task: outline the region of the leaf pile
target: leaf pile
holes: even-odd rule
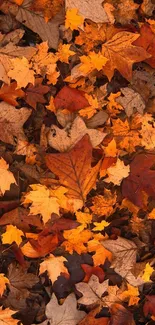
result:
[[[103,0],[0,0],[0,240],[0,324],[17,325],[47,324],[56,325],[153,325],[155,318],[155,149],[155,0]]]

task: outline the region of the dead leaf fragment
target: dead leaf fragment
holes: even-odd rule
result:
[[[118,97],[116,100],[117,102],[123,106],[127,116],[130,117],[136,111],[142,115],[144,111],[145,107],[145,104],[140,94],[134,91],[134,90],[127,87],[125,88],[121,88],[121,93],[122,91],[123,96]]]

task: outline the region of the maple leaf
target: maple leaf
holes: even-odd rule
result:
[[[85,135],[69,152],[57,154],[47,154],[45,158],[48,168],[57,175],[59,176],[60,183],[68,188],[67,196],[71,198],[79,199],[85,202],[85,199],[90,190],[92,189],[95,184],[100,165],[100,161],[96,166],[91,169],[92,149],[88,135]],[[81,153],[81,148],[83,149]]]
[[[32,191],[31,191],[25,195],[24,200],[22,203],[23,204],[31,204],[30,209],[30,213],[33,215],[41,214],[43,218],[44,223],[46,223],[50,218],[52,213],[59,215],[59,205],[56,197],[50,196],[50,190],[43,185],[38,184],[34,184],[29,186],[32,188]]]
[[[100,110],[97,98],[94,96],[90,96],[92,95],[85,94],[85,98],[87,99],[90,106],[87,107],[80,110],[79,112],[80,116],[87,117],[89,119],[96,113],[99,108]]]
[[[105,41],[106,35],[104,26],[99,27],[99,26],[94,25],[93,23],[91,24],[85,23],[84,30],[81,30],[80,29],[79,34],[75,39],[75,44],[79,45],[83,45],[84,49],[88,53],[94,46],[98,46],[102,41]],[[92,41],[93,39],[93,43]]]
[[[46,74],[50,74],[50,72],[55,70],[56,66],[57,57],[52,53],[50,52],[48,52],[49,46],[48,48],[48,43],[47,41],[45,42],[40,43],[42,44],[37,45],[37,53],[33,56],[32,61],[32,65],[37,74],[39,74],[43,76]],[[32,84],[34,84],[33,82]]]
[[[44,85],[42,85],[42,78],[39,78],[35,79],[35,85],[29,84],[25,91],[25,100],[29,105],[35,109],[38,102],[41,103],[45,103],[46,101],[43,95],[47,93],[50,89],[48,86]]]
[[[40,265],[40,269],[39,274],[41,274],[47,271],[49,277],[53,284],[61,274],[61,273],[65,274],[69,276],[68,270],[67,269],[64,265],[64,262],[67,262],[66,258],[65,258],[62,256],[55,257],[54,255],[50,254],[50,256],[45,259]]]
[[[155,68],[155,33],[154,33],[149,25],[145,23],[145,24],[142,25],[140,31],[140,36],[137,40],[136,39],[134,43],[136,46],[140,46],[142,47],[149,53],[151,57],[150,58],[146,58],[146,60],[145,60],[151,67]]]
[[[129,284],[127,284],[127,290],[123,291],[122,294],[119,295],[119,298],[123,300],[129,299],[128,300],[128,304],[129,306],[133,305],[137,305],[139,300],[141,299],[137,296],[139,296],[139,292],[138,288],[136,288]]]
[[[7,308],[3,310],[2,311],[2,306],[0,309],[0,323],[3,325],[7,325],[5,324],[12,325],[17,325],[19,321],[20,320],[12,318],[13,315],[17,313],[17,311],[13,311],[8,308]]]
[[[22,238],[20,237],[24,236],[24,233],[15,226],[11,225],[7,225],[6,230],[6,232],[2,234],[2,243],[5,244],[11,244],[15,241],[18,246],[21,244],[22,240]]]
[[[120,185],[123,179],[127,177],[129,177],[128,176],[130,172],[130,167],[129,165],[125,166],[123,161],[121,161],[118,157],[118,159],[115,165],[110,167],[107,169],[108,177],[109,178],[104,179],[104,181],[109,183],[112,182],[116,185]]]
[[[75,8],[71,9],[67,9],[66,13],[65,26],[66,28],[70,28],[72,30],[77,29],[82,26],[82,25],[84,21],[84,17],[80,15],[79,16],[78,10],[75,5]]]
[[[54,324],[55,325],[77,325],[81,319],[85,318],[86,313],[77,309],[77,301],[75,296],[72,292],[65,300],[63,304],[61,305],[58,304],[55,294],[53,294],[51,299],[49,303],[46,305],[46,309],[45,313],[47,318],[47,320],[42,323],[39,324],[43,325],[47,325],[49,323],[50,325]]]
[[[16,147],[16,151],[15,151],[17,155],[25,155],[26,157],[26,163],[29,164],[34,165],[36,163],[36,159],[37,149],[34,144],[31,144],[26,141],[21,140],[19,139]]]
[[[2,296],[6,288],[6,284],[9,284],[9,279],[6,277],[5,276],[3,273],[0,273],[0,295]]]
[[[14,177],[13,173],[8,170],[9,168],[9,166],[3,158],[1,158],[0,161],[0,195],[4,195],[5,191],[10,190],[10,187],[12,183],[15,183],[17,185],[16,181]]]
[[[81,264],[81,268],[83,269],[85,273],[85,278],[84,276],[83,282],[88,282],[90,278],[92,275],[93,274],[97,276],[99,278],[99,282],[102,283],[104,279],[105,275],[105,274],[102,268],[98,266],[96,266],[96,267],[85,264]]]
[[[92,215],[86,212],[77,211],[76,214],[76,220],[80,223],[84,225],[84,227],[88,227],[86,226],[89,225],[92,221]]]
[[[73,254],[73,251],[75,251],[79,254],[85,253],[87,250],[86,246],[85,245],[89,240],[92,236],[91,231],[87,229],[86,230],[82,230],[84,229],[84,225],[81,225],[75,229],[67,230],[64,231],[63,236],[63,237],[67,240],[63,242],[62,245],[65,249],[67,251],[71,254]]]
[[[31,66],[28,61],[25,57],[21,57],[23,58],[19,58],[11,59],[11,60],[13,67],[8,73],[8,76],[17,81],[17,88],[19,88],[26,87],[28,83],[30,83],[34,84],[35,80],[34,76],[34,72],[31,68]]]
[[[14,145],[16,144],[15,137],[19,139],[25,140],[26,138],[23,129],[23,125],[29,117],[31,115],[31,111],[27,108],[23,107],[19,109],[15,109],[15,107],[4,102],[0,102],[0,126],[1,124],[0,131],[0,140],[7,143]]]
[[[61,152],[63,152],[67,151],[73,147],[74,147],[77,142],[82,139],[85,134],[88,134],[90,138],[90,141],[93,147],[95,147],[99,145],[102,141],[105,136],[105,134],[97,130],[87,128],[83,120],[78,115],[78,118],[77,116],[71,125],[70,123],[66,125],[65,129],[61,129],[54,125],[51,126],[51,128],[48,133],[48,142],[50,146]]]
[[[135,4],[133,0],[126,0],[125,4],[123,0],[119,0],[116,4],[116,10],[114,12],[114,16],[117,22],[123,25],[125,25],[130,24],[132,20],[137,20],[137,14],[136,10],[139,8],[139,4],[136,3]]]
[[[75,52],[70,50],[70,44],[60,44],[58,48],[57,55],[58,60],[60,60],[62,62],[68,63],[69,61],[69,57],[75,55]]]
[[[3,84],[1,88],[0,89],[0,99],[10,104],[11,105],[16,106],[18,105],[18,101],[17,103],[16,98],[17,98],[21,97],[20,98],[25,96],[25,93],[20,89],[16,89],[17,87],[17,82],[13,82],[9,85]]]
[[[102,220],[102,221],[98,223],[99,222],[96,222],[92,223],[96,226],[91,230],[96,231],[100,231],[104,230],[104,228],[109,226],[111,224],[105,221],[106,220]]]
[[[107,217],[112,214],[115,210],[113,206],[115,205],[116,201],[116,193],[112,194],[110,190],[104,189],[104,195],[98,195],[94,197],[93,198],[92,200],[93,206],[91,206],[91,211],[92,209],[93,213],[99,216],[105,215]]]
[[[105,280],[102,284],[100,284],[97,276],[96,275],[92,275],[88,283],[81,282],[75,285],[77,290],[81,292],[83,296],[77,301],[80,303],[84,305],[89,306],[95,304],[99,304],[97,303],[101,300],[102,302],[102,295],[106,292],[108,288],[108,284],[109,280]]]
[[[91,72],[95,69],[97,69],[99,71],[101,70],[104,65],[105,67],[105,65],[108,60],[107,58],[103,56],[100,52],[96,53],[93,51],[94,52],[89,52],[89,54],[88,56],[84,56],[86,55],[80,57],[81,63],[79,67],[79,70],[85,75],[89,74]]]
[[[150,277],[152,274],[154,270],[154,269],[148,262],[145,267],[143,275],[142,274],[142,279],[146,282],[152,281],[150,279]]]
[[[145,146],[145,148],[150,150],[155,148],[155,123],[153,118],[149,114],[145,114],[142,118],[142,123],[140,133],[142,137],[141,141],[141,145],[144,146]]]
[[[121,73],[123,77],[130,81],[132,78],[132,67],[133,63],[138,62],[140,62],[150,57],[150,55],[141,47],[133,45],[132,44],[139,36],[139,34],[135,34],[130,32],[122,31],[113,36],[109,41],[103,44],[102,49],[102,53],[108,60],[106,64],[103,68],[104,73],[106,74],[109,80],[111,80],[114,74],[115,69],[116,69]]]
[[[101,244],[97,239],[94,239],[89,241],[87,247],[88,245],[88,252],[95,252],[95,253],[92,258],[93,258],[94,266],[98,266],[104,264],[107,258],[110,262],[112,258],[112,253]]]

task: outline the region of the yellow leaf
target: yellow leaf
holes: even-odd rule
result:
[[[88,213],[80,212],[82,211],[78,212],[77,210],[76,214],[76,218],[78,222],[84,225],[84,227],[88,227],[86,226],[92,222],[92,215]]]
[[[34,85],[35,80],[34,76],[34,72],[31,68],[31,66],[28,61],[25,57],[20,58],[16,57],[18,58],[11,59],[11,60],[13,67],[8,73],[8,76],[17,81],[17,88],[20,88],[25,87],[30,83]]]
[[[67,268],[64,266],[64,262],[67,262],[67,259],[62,256],[55,257],[53,254],[49,254],[51,255],[45,259],[40,265],[40,269],[39,274],[41,274],[45,272],[46,270],[48,273],[48,275],[53,284],[61,274],[61,273],[65,273],[65,274],[69,275]]]
[[[12,318],[12,314],[13,315],[17,313],[17,311],[13,311],[8,308],[7,308],[3,310],[2,311],[2,306],[0,309],[0,324],[3,325],[16,325],[20,322],[18,321],[20,320]],[[22,325],[22,323],[20,324]]]
[[[52,96],[51,95],[49,105],[46,106],[47,109],[54,113],[56,113],[56,109],[54,103],[54,97]]]
[[[59,215],[59,206],[57,198],[50,195],[50,191],[46,186],[38,184],[32,184],[34,185],[30,185],[30,186],[32,189],[33,190],[26,194],[24,200],[22,204],[30,204],[31,202],[30,213],[34,215],[41,214],[43,218],[44,223],[46,223],[50,218],[52,213]]]
[[[126,290],[122,293],[119,296],[119,297],[121,300],[125,300],[128,299],[128,304],[129,306],[133,305],[137,305],[139,300],[141,299],[137,296],[139,296],[139,292],[138,288],[131,286],[133,285],[127,284],[127,286],[128,290]]]
[[[6,284],[8,283],[9,284],[10,283],[8,277],[7,279],[3,273],[0,273],[0,295],[2,296],[6,288]]]
[[[74,8],[72,9],[67,9],[66,13],[65,26],[66,28],[70,28],[71,30],[78,29],[78,27],[81,27],[84,21],[84,17],[78,14],[78,9]]]
[[[105,230],[103,229],[111,224],[109,223],[104,220],[103,219],[100,223],[96,222],[94,222],[95,227],[91,230],[96,231],[100,231]]]
[[[85,245],[89,240],[92,236],[92,234],[90,230],[83,230],[84,228],[84,226],[82,225],[78,227],[79,228],[64,231],[63,235],[66,240],[67,238],[67,241],[64,241],[62,245],[63,246],[64,246],[66,251],[67,251],[71,254],[75,251],[79,254],[86,253],[87,251],[87,249]]]
[[[123,110],[123,107],[118,103],[117,103],[115,99],[119,97],[121,94],[121,92],[116,92],[118,93],[111,93],[109,97],[108,98],[109,102],[107,106],[108,111],[110,114],[115,116],[117,114],[121,112],[119,111]]]
[[[107,147],[104,147],[105,158],[106,157],[116,157],[118,152],[115,139],[111,139],[113,140],[109,143]]]
[[[155,207],[148,215],[148,219],[155,219]]]
[[[92,95],[85,94],[85,96],[88,101],[90,105],[91,106],[89,106],[85,108],[80,110],[79,112],[80,116],[86,117],[85,116],[88,118],[91,118],[97,111],[99,109],[99,105],[96,97],[90,96]]]
[[[98,240],[94,239],[88,242],[88,252],[95,252],[95,253],[92,258],[93,258],[94,266],[98,266],[102,264],[104,264],[104,263],[107,258],[110,262],[112,259],[112,253],[106,249],[105,249],[103,245],[100,244]]]
[[[93,213],[99,216],[101,216],[105,215],[107,217],[111,215],[114,211],[115,210],[113,206],[116,204],[116,193],[111,193],[111,191],[106,189],[104,189],[104,195],[99,195],[95,196],[92,200],[93,206],[91,206],[91,211],[92,209]]]
[[[88,53],[90,54],[87,56],[84,55],[80,57],[81,63],[80,67],[79,65],[79,70],[85,75],[89,74],[91,72],[95,69],[97,69],[99,71],[101,70],[104,65],[105,65],[108,60],[108,59],[103,56],[100,52],[96,53],[93,51]]]
[[[69,57],[75,55],[75,52],[71,51],[70,48],[71,45],[69,44],[60,44],[58,48],[57,57],[57,58],[62,62],[68,63],[69,61],[68,62]]]
[[[151,264],[147,263],[145,267],[144,272],[142,278],[145,282],[147,282],[151,281],[150,278],[150,277],[152,274],[154,270],[154,268],[149,265]]]
[[[120,185],[123,179],[127,177],[128,177],[130,171],[130,167],[129,165],[125,166],[123,161],[122,161],[119,159],[118,159],[115,165],[110,167],[107,169],[108,177],[104,181],[109,183],[111,182],[115,184],[116,185]]]
[[[13,174],[8,170],[9,166],[3,158],[1,158],[0,161],[0,194],[4,195],[5,191],[6,191],[10,189],[10,185],[13,183],[17,184],[16,183],[16,181]]]
[[[6,230],[6,232],[2,234],[2,243],[5,244],[13,244],[11,243],[16,242],[18,246],[21,244],[22,240],[22,238],[20,237],[24,236],[24,233],[15,226],[11,225],[7,225]]]

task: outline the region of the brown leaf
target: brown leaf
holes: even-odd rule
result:
[[[137,46],[131,44],[138,38],[139,34],[135,34],[130,32],[123,31],[118,33],[112,37],[109,41],[103,44],[102,49],[102,53],[108,60],[106,64],[103,68],[104,73],[106,74],[109,80],[111,80],[114,74],[115,69],[116,69],[121,73],[123,77],[130,81],[132,78],[132,67],[133,63],[138,62],[140,62],[150,57],[149,53],[145,52],[147,51],[143,49],[144,48]]]
[[[42,224],[39,218],[39,216],[31,215],[28,213],[30,212],[25,209],[20,207],[17,208],[4,214],[3,215],[0,219],[0,223],[1,227],[3,225],[11,224],[24,231],[30,231],[31,227],[29,226],[32,225],[38,228],[38,229],[42,229]]]
[[[99,313],[100,309],[98,306],[97,308],[96,308],[87,314],[85,318],[79,323],[77,324],[80,325],[108,325],[109,323],[109,319],[110,318],[106,317],[95,318],[95,316]]]
[[[120,97],[116,98],[116,102],[122,105],[123,106],[127,116],[130,117],[136,111],[142,115],[145,108],[145,104],[140,94],[139,93],[134,91],[134,90],[127,87],[125,88],[121,88],[121,93],[122,91],[123,96],[118,96]]]
[[[144,304],[143,309],[144,314],[146,317],[149,313],[150,314],[154,316],[155,316],[155,295],[147,295],[146,298],[147,299]]]
[[[140,33],[140,37],[136,40],[135,40],[133,44],[137,46],[140,46],[144,48],[151,56],[152,57],[145,60],[151,67],[155,68],[155,35],[151,29],[151,28],[148,24],[144,24],[141,26]]]
[[[144,204],[143,201],[143,197],[142,193],[143,191],[154,198],[155,198],[155,170],[150,168],[155,164],[155,155],[151,154],[138,154],[131,163],[130,166],[130,174],[127,178],[123,180],[122,188],[122,192],[123,196],[127,198],[133,203],[139,207],[143,208]]]
[[[68,188],[67,196],[70,198],[79,199],[85,202],[86,196],[96,183],[97,176],[100,166],[100,161],[96,166],[91,169],[92,151],[92,147],[90,143],[89,136],[85,135],[75,146],[75,147],[68,152],[56,154],[47,154],[45,158],[48,168],[58,176],[59,176],[60,183]]]
[[[37,102],[38,103],[45,103],[46,101],[43,95],[47,93],[50,89],[51,88],[45,85],[42,85],[42,78],[38,78],[36,79],[35,80],[35,85],[29,84],[25,91],[26,97],[25,96],[25,101],[32,107],[35,109],[36,109]]]
[[[111,314],[112,315],[110,320],[109,325],[135,325],[135,324],[132,313],[130,312],[125,308],[122,305],[118,304],[113,304],[110,310]]]
[[[16,89],[17,87],[17,82],[13,82],[9,85],[3,84],[1,88],[0,89],[0,99],[10,104],[11,105],[16,106],[18,105],[18,101],[17,103],[16,98],[20,97],[20,98],[25,96],[24,91],[23,93],[22,89]]]
[[[84,92],[77,89],[71,88],[68,86],[64,86],[58,93],[55,98],[54,100],[54,104],[57,110],[60,109],[66,109],[72,112],[77,111],[84,108],[89,106],[89,102],[88,101],[85,97],[84,94],[85,94]]]
[[[58,236],[56,235],[46,235],[46,237],[41,238],[37,240],[31,239],[22,247],[21,248],[22,252],[26,257],[33,258],[43,257],[53,251],[58,245]]]

